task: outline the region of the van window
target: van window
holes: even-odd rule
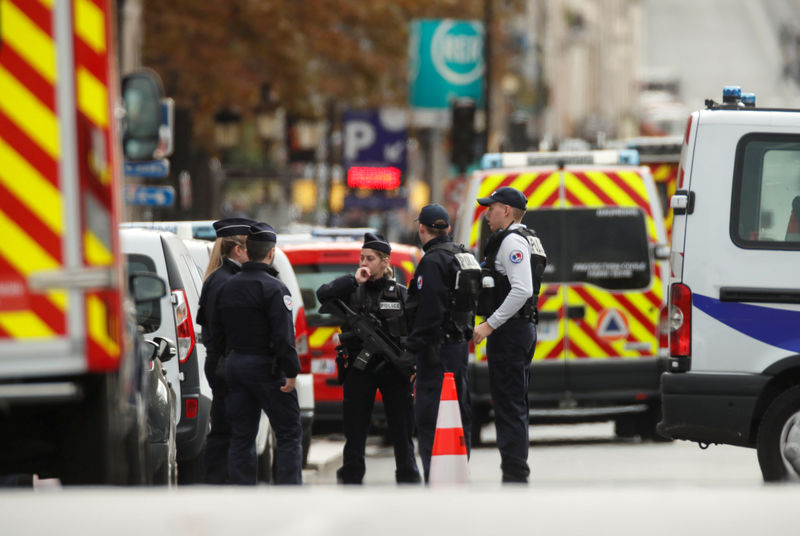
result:
[[[743,137],[737,147],[731,217],[731,236],[734,243],[744,248],[769,249],[800,249],[800,136],[756,134]]]
[[[145,333],[152,333],[159,329],[161,322],[161,305],[159,300],[155,300],[136,304],[136,312],[137,322],[143,329]],[[157,274],[155,264],[152,258],[145,255],[137,254],[126,254],[127,273],[131,274],[139,272],[147,272]]]
[[[630,207],[605,207],[601,208],[541,209],[528,211],[522,222],[537,233],[547,254],[547,265],[543,278],[544,283],[586,283],[612,290],[625,290],[645,288],[650,285],[651,268],[645,216],[641,209]],[[482,237],[488,235],[488,226],[484,224]]]

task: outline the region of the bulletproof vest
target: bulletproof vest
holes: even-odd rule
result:
[[[368,288],[366,284],[359,284],[351,299],[351,305],[358,313],[370,315],[379,321],[383,330],[393,338],[406,337],[408,328],[404,319],[404,306],[398,285],[394,279],[388,279],[383,287],[379,292],[375,292]]]
[[[509,234],[513,233],[525,237],[529,244],[532,280],[533,284],[533,295],[526,302],[518,314],[527,318],[535,319],[539,293],[543,275],[547,261],[546,254],[539,238],[534,230],[523,227],[511,228],[494,234],[490,237],[484,252],[483,274],[484,278],[478,301],[478,314],[485,317],[489,316],[497,310],[510,292],[511,288],[510,282],[507,276],[497,271],[495,267],[496,256],[503,241]],[[491,279],[488,283],[484,280],[487,276]]]
[[[456,274],[453,285],[448,294],[448,304],[445,322],[445,338],[453,342],[470,339],[472,334],[477,299],[481,284],[481,269],[474,255],[466,249],[463,245],[450,242],[435,244],[430,250],[441,250],[452,256],[456,267]]]

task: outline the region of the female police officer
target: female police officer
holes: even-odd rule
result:
[[[409,376],[403,375],[387,362],[387,357],[379,354],[365,358],[362,342],[346,325],[340,338],[348,354],[344,378],[343,424],[346,441],[343,452],[343,466],[337,470],[337,481],[346,484],[360,484],[365,474],[365,445],[377,388],[381,392],[395,454],[396,468],[396,482],[401,483],[415,483],[420,481],[412,440],[413,424],[413,394]],[[395,282],[390,264],[391,245],[379,234],[365,233],[359,266],[354,275],[344,275],[320,287],[316,293],[321,303],[339,299],[360,315],[377,320],[375,324],[399,346],[400,338],[406,335],[406,321],[403,314],[407,288]]]
[[[228,452],[230,437],[230,426],[227,422],[225,401],[226,389],[224,375],[217,372],[224,370],[224,361],[219,350],[211,345],[211,326],[215,312],[213,305],[223,285],[241,270],[241,264],[248,261],[246,239],[251,225],[256,222],[245,218],[226,218],[213,223],[217,236],[207,269],[199,301],[198,322],[203,328],[203,341],[207,348],[207,354],[205,364],[205,374],[212,391],[212,402],[210,414],[211,429],[206,439],[205,465],[206,469],[205,482],[211,484],[225,484],[228,479]]]

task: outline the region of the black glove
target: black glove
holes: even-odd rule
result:
[[[416,354],[407,350],[400,354],[398,361],[394,365],[403,377],[410,380],[410,379],[416,370]]]

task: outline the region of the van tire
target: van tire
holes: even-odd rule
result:
[[[800,386],[794,386],[780,394],[769,406],[763,416],[758,429],[757,442],[757,455],[763,478],[765,482],[775,482],[787,480],[792,476],[796,477],[800,476],[795,472],[791,472],[787,462],[782,454],[782,449],[785,442],[784,431],[790,425],[800,419]]]

